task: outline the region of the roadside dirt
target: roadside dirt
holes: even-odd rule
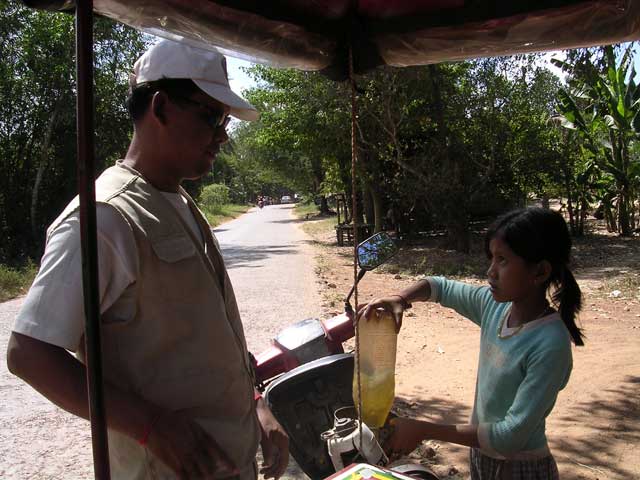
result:
[[[584,307],[579,319],[587,336],[586,347],[574,348],[574,367],[570,383],[560,395],[547,424],[547,433],[563,479],[634,479],[640,477],[640,314],[640,238],[624,240],[599,232],[575,243],[575,272],[584,294]],[[433,304],[416,303],[405,319],[398,343],[395,410],[402,415],[449,423],[467,423],[473,402],[478,353],[479,331],[475,325],[452,311]],[[443,240],[436,237],[417,247],[406,248],[383,268],[366,276],[360,284],[359,299],[361,303],[377,296],[401,290],[423,275],[443,272],[462,280],[482,284],[486,265],[482,251],[481,236],[475,239],[472,255],[466,256],[441,248]],[[325,219],[325,228],[311,227],[319,253],[317,270],[326,315],[338,313],[341,307],[340,299],[350,287],[353,272],[351,247],[336,247],[333,230]],[[468,478],[468,449],[428,440],[410,456],[431,467],[442,478]]]

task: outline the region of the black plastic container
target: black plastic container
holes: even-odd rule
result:
[[[265,391],[264,398],[275,416],[290,436],[290,453],[304,472],[313,480],[326,478],[335,472],[324,441],[320,438],[322,433],[334,427],[334,411],[342,407],[353,406],[352,387],[354,359],[352,354],[336,354],[310,362],[292,370],[271,383]]]

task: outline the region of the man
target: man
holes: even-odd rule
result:
[[[221,145],[228,140],[225,130],[230,115],[250,121],[258,117],[254,108],[230,90],[223,55],[163,40],[148,50],[135,64],[127,106],[134,122],[134,135],[125,158],[104,172],[96,182],[100,283],[101,318],[106,409],[112,477],[116,479],[179,478],[234,478],[253,480],[257,477],[255,455],[260,442],[265,460],[261,472],[268,478],[279,478],[288,463],[288,437],[254,389],[251,366],[234,294],[217,243],[204,217],[180,185],[182,180],[198,178],[209,171]],[[75,198],[49,229],[40,271],[15,322],[7,354],[9,369],[63,409],[88,419],[84,358],[84,326],[79,239],[78,202]]]

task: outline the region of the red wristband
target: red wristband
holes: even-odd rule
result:
[[[256,401],[256,403],[259,399],[263,398],[261,394],[261,393],[256,390],[255,392],[254,390],[254,401]]]
[[[138,444],[142,446],[146,446],[153,428],[160,418],[162,414],[158,413],[147,426],[143,434],[138,440]]]

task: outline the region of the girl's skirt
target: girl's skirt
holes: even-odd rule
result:
[[[479,450],[472,448],[470,455],[470,466],[471,480],[559,480],[559,475],[556,463],[552,455],[538,459],[532,460],[501,460],[492,458],[482,454]]]

